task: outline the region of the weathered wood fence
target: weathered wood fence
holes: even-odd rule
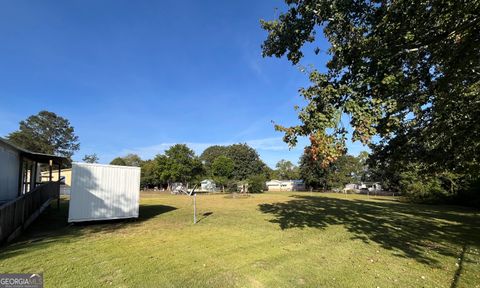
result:
[[[11,241],[21,234],[21,232],[31,224],[50,203],[54,199],[58,199],[59,196],[60,182],[48,182],[48,183],[40,185],[28,193],[21,196],[0,206],[0,244]]]

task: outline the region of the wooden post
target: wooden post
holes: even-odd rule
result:
[[[31,190],[35,189],[37,180],[37,174],[38,166],[38,162],[36,161],[33,162],[32,173],[32,180],[33,180],[31,184]]]
[[[27,190],[27,185],[28,177],[27,179],[28,171],[28,160],[26,161],[24,161],[24,170],[22,175],[23,183],[22,190],[22,194],[26,194]]]
[[[58,165],[58,186],[57,203],[57,209],[60,209],[60,196],[61,180],[61,162],[59,162]]]
[[[34,168],[35,162],[33,161],[31,161],[30,170],[29,191],[30,192],[34,189],[34,185],[33,185],[35,180],[34,171],[35,173]]]
[[[52,168],[53,164],[53,161],[51,160],[49,160],[49,182],[52,182],[52,174],[53,166]]]
[[[16,196],[20,196],[22,195],[24,180],[24,172],[23,167],[24,169],[24,163],[23,156],[20,156],[19,159],[18,184],[18,195]]]
[[[22,177],[23,177],[23,194],[26,194],[27,192],[28,172],[28,160],[26,160],[24,165],[23,168],[24,169]]]

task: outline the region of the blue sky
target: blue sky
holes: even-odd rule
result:
[[[298,124],[293,105],[303,105],[297,89],[308,85],[308,76],[285,59],[262,58],[260,45],[267,35],[259,26],[259,19],[271,19],[276,15],[275,8],[285,9],[283,1],[125,1],[119,0],[87,1],[0,1],[0,136],[4,136],[18,128],[18,122],[42,110],[49,110],[69,119],[80,139],[81,150],[74,155],[74,160],[79,160],[86,154],[96,153],[102,163],[107,163],[115,157],[135,152],[147,160],[175,143],[186,143],[199,154],[208,146],[245,142],[256,148],[264,161],[273,167],[278,160],[287,159],[296,163],[307,141],[302,138],[298,147],[291,150],[281,140],[282,134],[274,131],[271,120],[284,125]],[[316,56],[309,51],[301,63],[323,69],[327,55]],[[366,149],[358,143],[349,143],[349,153],[354,154]],[[328,49],[328,42],[320,38],[316,44],[323,50]]]

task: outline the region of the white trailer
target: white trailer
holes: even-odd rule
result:
[[[135,167],[82,163],[72,163],[72,181],[69,208],[69,213],[68,222],[75,222],[116,219],[131,218],[137,218],[139,213],[140,168]]]

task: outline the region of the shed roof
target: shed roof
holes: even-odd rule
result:
[[[0,143],[2,143],[8,146],[14,150],[18,151],[21,156],[28,158],[35,161],[43,163],[47,163],[51,160],[56,163],[58,164],[63,162],[67,160],[67,158],[65,157],[54,155],[47,154],[43,153],[33,152],[19,147],[11,143],[5,139],[0,137]]]
[[[299,180],[295,179],[291,180],[279,180],[273,179],[271,180],[266,182],[268,186],[269,183],[288,183],[299,184],[303,183],[303,180]]]

